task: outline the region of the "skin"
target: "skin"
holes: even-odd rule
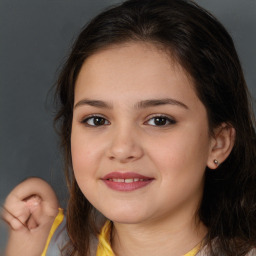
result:
[[[206,110],[196,95],[193,84],[185,71],[162,51],[150,44],[131,43],[115,46],[98,52],[86,60],[79,74],[75,88],[75,101],[71,140],[72,158],[75,176],[83,193],[94,206],[108,218],[114,222],[111,244],[116,256],[169,255],[177,256],[184,255],[203,239],[207,231],[206,227],[198,220],[196,213],[202,197],[204,182],[204,171],[206,166],[212,169],[218,168],[212,160],[217,159],[220,163],[224,161],[232,150],[235,138],[235,129],[224,123],[214,130],[214,136],[210,136]],[[18,255],[37,256],[42,253],[52,224],[58,212],[59,203],[53,190],[46,182],[38,178],[29,178],[13,189],[6,199],[1,216],[9,226],[10,233],[5,255],[10,256]],[[142,188],[130,191],[117,191],[108,187],[101,178],[113,171],[136,173],[152,178],[152,182]],[[95,118],[91,118],[92,114],[100,116],[95,127]],[[157,123],[157,117],[161,116],[161,122]]]
[[[213,162],[214,158],[223,161],[227,157],[232,147],[231,142],[235,132],[224,124],[215,132],[216,136],[210,136],[206,110],[204,106],[197,96],[192,81],[180,65],[176,63],[163,51],[150,44],[140,43],[128,43],[110,47],[100,51],[88,58],[82,66],[75,85],[75,93],[73,118],[71,138],[71,148],[74,173],[79,186],[86,197],[102,214],[114,222],[114,229],[112,233],[112,246],[116,255],[171,255],[182,255],[190,250],[203,239],[207,231],[203,224],[197,219],[196,213],[202,197],[204,182],[204,173],[207,165],[213,169],[217,167]],[[131,191],[117,191],[108,187],[102,179],[106,175],[115,171],[123,173],[129,172],[136,173],[152,178],[152,182],[145,187]],[[162,104],[155,106],[141,106],[142,101],[165,99],[172,99],[171,104]],[[165,125],[157,125],[155,118],[159,115],[164,118]],[[95,119],[91,115],[99,116],[100,122],[95,124]]]
[[[34,256],[38,256],[42,253],[53,222],[58,213],[59,204],[55,193],[48,183],[41,179],[37,178],[29,178],[21,183],[12,190],[6,199],[2,213],[2,218],[5,220],[9,227],[9,239],[4,256],[15,256],[19,255]]]

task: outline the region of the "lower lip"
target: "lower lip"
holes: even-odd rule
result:
[[[116,182],[109,180],[103,180],[106,185],[110,188],[117,191],[133,191],[144,187],[150,184],[153,180],[154,179],[149,179],[151,180],[138,181],[129,183],[121,182]]]

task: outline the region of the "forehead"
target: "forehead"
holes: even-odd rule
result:
[[[173,96],[181,98],[186,94],[191,94],[190,96],[195,97],[194,86],[192,80],[187,73],[168,52],[152,44],[134,42],[119,45],[115,45],[99,51],[92,55],[84,62],[77,79],[75,87],[75,100],[84,94],[94,97],[101,97],[107,95],[114,100],[130,93],[136,94],[132,97],[143,97],[145,98],[154,96],[156,97]]]

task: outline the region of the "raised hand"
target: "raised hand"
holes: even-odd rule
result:
[[[7,256],[15,256],[19,255],[30,256],[40,256],[43,251],[47,238],[53,222],[58,213],[59,204],[56,196],[53,190],[48,183],[41,179],[37,178],[29,178],[14,188],[6,199],[3,209],[2,216],[9,226],[9,238],[5,254]]]

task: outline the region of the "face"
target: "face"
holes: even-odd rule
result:
[[[185,72],[179,65],[174,63],[166,53],[149,44],[137,43],[131,43],[109,47],[93,55],[86,60],[82,67],[75,85],[75,99],[71,138],[71,147],[73,167],[76,180],[85,197],[105,216],[115,222],[126,223],[137,223],[171,217],[175,215],[194,214],[202,196],[205,168],[210,157],[212,140],[209,133],[206,109],[195,93],[193,84]]]

